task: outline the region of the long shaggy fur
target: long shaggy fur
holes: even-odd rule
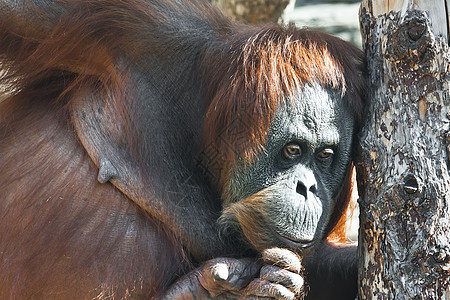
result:
[[[247,198],[230,205],[224,209],[221,216],[218,221],[223,231],[232,230],[242,231],[245,237],[245,239],[251,246],[253,248],[259,251],[262,251],[273,245],[273,241],[271,238],[271,233],[267,231],[266,224],[267,224],[265,208],[266,195],[264,190]]]

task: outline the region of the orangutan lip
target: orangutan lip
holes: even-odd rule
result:
[[[284,243],[294,248],[304,248],[302,249],[308,248],[314,245],[315,244],[315,240],[310,241],[300,240],[293,239],[280,234],[281,233],[276,232],[276,234],[279,240]]]

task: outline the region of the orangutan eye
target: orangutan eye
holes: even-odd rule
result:
[[[285,146],[283,150],[283,154],[286,158],[291,159],[293,159],[299,157],[302,153],[301,147],[297,144],[291,143]]]
[[[317,156],[320,159],[326,159],[332,156],[333,154],[334,156],[334,152],[333,149],[329,148],[324,148],[326,149],[322,149],[319,153],[318,151]]]

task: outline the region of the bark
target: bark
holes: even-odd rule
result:
[[[359,299],[450,299],[450,146],[450,101],[449,80],[450,56],[447,38],[447,15],[445,2],[436,0],[407,0],[403,1],[363,0],[360,12],[361,30],[368,63],[370,88],[369,93],[370,102],[367,124],[363,130],[359,161],[357,165],[360,198],[359,267]]]
[[[290,0],[212,0],[212,3],[218,7],[227,15],[233,19],[240,22],[254,24],[274,22],[278,21],[287,5],[288,5]]]

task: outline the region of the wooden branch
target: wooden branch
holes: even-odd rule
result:
[[[360,18],[364,45],[368,61],[371,104],[369,110],[368,123],[363,130],[359,161],[356,166],[359,178],[361,216],[359,238],[359,299],[450,299],[450,116],[450,56],[448,44],[448,7],[445,1],[415,0],[408,1],[364,0],[361,5]]]

